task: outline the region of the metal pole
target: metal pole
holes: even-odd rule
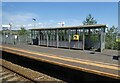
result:
[[[46,31],[47,39],[47,48],[49,44],[48,35],[48,30]]]
[[[58,32],[58,28],[57,31],[57,49],[59,45],[59,39]]]
[[[84,50],[85,45],[84,47],[85,43],[85,31],[83,27],[83,46],[82,44],[83,48],[82,46],[83,50]]]
[[[113,49],[113,31],[112,33],[112,51]]]
[[[100,42],[101,40],[100,46],[101,44],[100,48],[100,52],[102,52],[102,38],[103,34],[102,31],[102,27],[101,30],[101,38]]]
[[[36,24],[36,22],[35,24],[36,20],[35,18],[31,19],[34,21],[34,29]]]
[[[69,41],[69,50],[71,47],[71,34],[70,36],[71,31],[72,30],[68,29]]]
[[[13,24],[9,23],[10,27],[10,44],[14,44],[12,42],[12,25]]]

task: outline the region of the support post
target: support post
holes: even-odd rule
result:
[[[40,46],[41,44],[41,37],[42,33],[41,35],[41,29],[40,32]]]
[[[58,28],[57,30],[57,49],[59,46],[59,39],[58,32]]]
[[[84,51],[85,45],[84,47],[85,44],[85,29],[83,27],[83,46],[82,44],[83,47],[82,47]]]
[[[13,40],[12,35],[12,24],[8,24],[10,25],[10,44],[13,44],[12,41]]]
[[[100,34],[101,32],[100,43],[100,52],[102,52],[102,38],[103,40],[102,35],[103,37],[102,27],[100,31],[101,31]]]
[[[32,30],[30,32],[31,34],[30,42],[33,45],[33,31]],[[19,43],[20,43],[20,38],[19,38]],[[20,36],[19,36],[20,37]]]
[[[38,39],[38,45],[40,45],[40,32],[39,30]]]
[[[71,39],[70,32],[71,32],[69,28],[68,32],[69,36],[69,50],[70,48],[71,43]]]
[[[49,43],[48,38],[48,31],[46,31],[47,41],[47,48],[48,46],[48,41]]]
[[[99,38],[101,38],[100,42],[101,41],[100,43],[101,47],[100,45],[101,53],[105,47],[105,28],[103,27],[101,27],[101,37]]]

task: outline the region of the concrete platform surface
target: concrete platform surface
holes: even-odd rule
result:
[[[77,69],[81,68],[79,69],[84,70],[99,72],[99,74],[103,74],[115,76],[120,78],[119,73],[120,75],[120,69],[119,60],[113,60],[113,56],[117,56],[118,54],[119,53],[115,50],[104,50],[103,53],[97,52],[94,53],[96,54],[91,54],[91,51],[83,50],[85,51],[79,50],[65,49],[59,48],[47,47],[31,45],[3,45],[3,50],[8,49],[11,51],[18,53],[25,54],[29,53],[29,56],[34,56],[40,59],[43,59],[47,61],[51,61],[52,63],[52,61],[57,64],[58,62],[58,64],[73,67]],[[40,56],[37,56],[38,55]]]

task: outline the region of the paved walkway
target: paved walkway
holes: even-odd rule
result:
[[[111,58],[115,55],[117,55],[117,51],[109,50],[104,51],[103,53],[97,52],[95,54],[91,54],[90,55],[91,51],[74,50],[58,48],[46,47],[31,45],[4,45],[3,48],[5,49],[2,49],[7,51],[8,48],[8,52],[14,52],[22,55],[23,54],[25,56],[36,57],[38,59],[39,59],[50,62],[64,66],[76,68],[75,69],[85,70],[89,71],[89,70],[93,72],[93,71],[98,73],[101,74],[111,75],[111,73],[113,77],[114,77],[119,74],[119,73],[120,70],[118,66],[120,66],[118,63],[118,60],[114,60]]]
[[[49,55],[54,55],[62,57],[66,57],[70,58],[79,59],[92,60],[90,61],[100,62],[113,64],[117,64],[118,66],[119,62],[118,64],[118,60],[113,60],[113,56],[117,56],[118,55],[118,51],[116,50],[107,50],[107,49],[102,52],[103,53],[97,52],[94,53],[96,54],[91,54],[91,51],[84,50],[83,52],[83,50],[79,50],[67,49],[60,48],[48,47],[39,46],[33,45],[7,45],[5,46],[10,46],[20,48],[27,50],[40,52],[41,53],[45,53]]]

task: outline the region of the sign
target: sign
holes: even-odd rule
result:
[[[120,42],[120,38],[116,38],[116,42]]]
[[[79,40],[79,35],[73,35],[73,40]]]
[[[16,38],[14,39],[17,39],[17,35],[13,36]]]
[[[6,35],[6,38],[8,38],[8,35]]]

